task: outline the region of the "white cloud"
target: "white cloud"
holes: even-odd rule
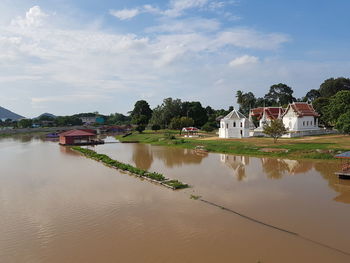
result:
[[[208,4],[208,0],[171,0],[170,4],[170,8],[164,11],[164,15],[172,17],[176,17],[182,15],[185,10],[195,8],[201,8]]]
[[[221,1],[212,1],[214,2],[210,2],[209,7],[210,9],[214,10],[222,8],[225,6],[225,2]]]
[[[154,27],[148,29],[139,35],[116,33],[110,30],[105,31],[99,27],[87,27],[72,23],[69,27],[55,24],[50,20],[38,14],[46,14],[38,7],[39,12],[34,12],[32,7],[23,18],[14,20],[11,26],[0,26],[0,78],[1,92],[8,97],[17,97],[19,101],[10,106],[20,112],[26,112],[33,116],[38,115],[43,108],[56,114],[70,114],[78,111],[99,110],[107,113],[119,111],[124,113],[130,110],[136,100],[146,97],[152,107],[159,103],[163,98],[171,96],[189,100],[201,100],[205,106],[209,104],[217,108],[224,108],[233,104],[234,97],[225,96],[232,93],[232,87],[253,91],[260,97],[261,87],[268,87],[274,83],[285,82],[294,88],[297,96],[307,89],[316,88],[315,83],[319,85],[323,79],[331,75],[348,75],[349,63],[308,63],[304,61],[293,62],[278,58],[273,60],[267,58],[276,56],[276,51],[291,39],[287,34],[262,32],[248,28],[225,28],[219,19],[206,19],[198,17],[186,18],[170,18],[162,16]],[[138,12],[164,12],[155,7],[145,6]],[[0,103],[9,103],[0,97]],[[228,65],[228,57],[233,59]],[[60,13],[55,17],[60,20]],[[256,56],[241,54],[256,54]]]
[[[161,24],[156,26],[151,27],[146,29],[146,32],[169,32],[173,33],[175,32],[180,33],[184,33],[199,32],[206,31],[210,32],[219,30],[220,26],[220,22],[214,19],[194,18],[189,18],[191,19],[175,20],[165,21]]]
[[[154,6],[148,4],[143,6],[132,9],[110,10],[110,14],[122,20],[130,19],[140,14],[144,13],[148,13],[165,17],[170,17],[175,18],[184,15],[186,10],[195,9],[210,11],[214,11],[223,8],[227,4],[233,4],[232,0],[226,3],[221,1],[199,0],[171,0],[169,3],[169,8],[164,10]],[[233,17],[235,16],[229,14]]]
[[[284,43],[290,41],[290,37],[286,34],[274,33],[270,33],[266,34],[253,30],[244,28],[240,29],[233,29],[229,31],[220,32],[214,42],[219,46],[227,45],[231,45],[243,48],[269,50],[277,49]]]
[[[28,27],[37,27],[42,25],[44,21],[44,20],[48,15],[42,11],[40,7],[38,6],[33,6],[33,7],[29,9],[26,13],[25,17],[18,17],[11,22],[13,26]]]
[[[129,9],[115,10],[110,10],[110,14],[116,17],[121,20],[127,20],[132,18],[140,14],[142,12],[138,9],[137,8],[133,9]]]
[[[238,57],[232,60],[229,64],[229,66],[233,67],[237,67],[249,65],[256,64],[259,62],[259,58],[254,56],[244,55],[240,57]]]

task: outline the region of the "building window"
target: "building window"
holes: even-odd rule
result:
[[[228,123],[226,123],[226,127],[228,130]]]
[[[236,122],[233,122],[233,127],[236,127]]]
[[[313,121],[310,121],[310,125],[311,127],[313,123],[311,122]]]
[[[305,126],[305,121],[303,121],[303,126]]]
[[[244,131],[240,130],[240,135],[243,136],[243,132]]]
[[[240,127],[243,127],[243,122],[240,122]]]

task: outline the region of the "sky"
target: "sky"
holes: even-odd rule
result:
[[[253,92],[257,96],[263,96],[272,84],[285,83],[293,88],[295,97],[302,97],[309,89],[317,89],[324,80],[331,77],[350,77],[350,20],[348,16],[350,1],[346,0],[238,0],[119,0],[0,0],[0,105],[26,117],[35,117],[45,112],[61,115],[97,111],[103,114],[119,112],[125,114],[132,109],[137,100],[145,99],[152,108],[162,103],[163,98],[179,98],[185,101],[200,101],[204,107],[209,105],[216,109],[227,108],[232,105],[236,106],[235,91]]]

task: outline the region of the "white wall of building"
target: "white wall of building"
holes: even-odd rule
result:
[[[297,117],[297,115],[291,110],[289,110],[283,117],[283,123],[288,130],[291,131],[300,131],[317,130],[319,129],[318,124],[318,118],[312,117],[314,116],[309,116]]]
[[[221,138],[242,138],[249,137],[249,123],[247,119],[232,120],[230,119],[222,119],[220,123],[219,136]]]

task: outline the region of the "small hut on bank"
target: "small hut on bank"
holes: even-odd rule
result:
[[[182,129],[182,133],[186,134],[183,136],[188,137],[198,136],[198,133],[199,129],[195,127],[185,127]]]
[[[79,130],[71,130],[59,134],[59,144],[62,145],[68,146],[75,145],[87,145],[102,144],[103,142],[104,141],[98,140],[97,141],[96,134],[89,131]]]

